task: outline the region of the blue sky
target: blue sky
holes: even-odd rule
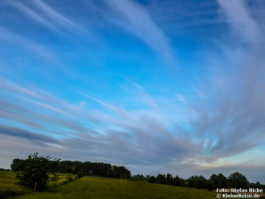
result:
[[[155,174],[168,172],[185,177],[197,174],[207,176],[215,172],[221,172],[227,175],[235,171],[243,172],[251,181],[259,180],[265,183],[264,169],[265,135],[264,54],[264,3],[260,0],[249,1],[239,0],[196,1],[150,0],[137,1],[133,0],[67,1],[51,0],[2,0],[0,6],[0,166],[8,168],[13,158],[23,158],[36,151],[43,154],[63,159],[100,161],[125,165],[134,173]]]

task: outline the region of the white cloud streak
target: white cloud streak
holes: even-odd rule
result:
[[[109,20],[120,27],[131,33],[143,41],[149,46],[160,54],[165,58],[172,63],[176,61],[174,57],[174,52],[170,45],[169,40],[165,34],[158,26],[154,21],[151,16],[147,9],[142,5],[132,0],[122,0],[124,1],[116,0],[105,0],[105,2],[111,9],[114,14],[114,17],[110,17]]]
[[[249,13],[248,8],[244,0],[228,0],[230,1],[224,0],[218,0],[218,2],[224,13],[227,21],[236,32],[243,37],[243,39],[247,41],[247,42],[254,43],[259,42],[262,37],[262,36],[259,24],[257,24],[257,23]]]
[[[50,18],[50,20],[52,20],[58,24],[62,26],[66,29],[70,31],[77,31],[82,34],[86,34],[88,32],[81,27],[82,26],[77,25],[77,23],[72,21],[71,19],[63,15],[53,8],[47,4],[40,0],[33,0],[34,4],[44,13],[45,13],[46,17]]]
[[[34,52],[34,56],[42,58],[42,60],[43,60],[54,63],[59,63],[59,60],[55,53],[49,48],[45,46],[40,43],[33,41],[22,36],[21,35],[11,31],[0,25],[0,38],[2,41],[3,42],[7,42],[13,45],[15,45],[27,50],[31,51],[29,52]]]
[[[194,100],[194,109],[197,114],[197,120],[193,124],[194,135],[197,135],[197,139],[203,141],[205,147],[201,157],[201,161],[209,162],[228,157],[233,157],[261,145],[265,139],[265,124],[265,98],[263,85],[265,84],[264,77],[265,73],[264,66],[264,45],[265,40],[260,35],[264,34],[262,27],[250,14],[250,8],[242,1],[233,0],[229,1],[222,0],[218,0],[220,6],[223,10],[225,14],[224,16],[231,27],[232,31],[236,31],[238,40],[233,37],[222,38],[221,56],[216,58],[220,64],[211,65],[211,71],[208,75],[210,80],[204,82],[197,90],[203,91],[204,96]],[[207,54],[211,57],[214,54]]]
[[[57,32],[58,30],[51,22],[32,9],[24,5],[18,1],[8,1],[8,3],[17,9],[21,12],[26,15],[31,19],[52,30]]]

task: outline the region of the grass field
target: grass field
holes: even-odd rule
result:
[[[216,197],[214,192],[209,192],[206,190],[195,189],[191,188],[177,187],[165,185],[153,184],[137,181],[131,181],[116,179],[105,178],[95,177],[83,177],[83,178],[50,189],[46,192],[36,193],[30,193],[12,198],[17,199],[50,199],[48,198],[57,199],[212,199]]]
[[[205,190],[191,188],[170,186],[169,185],[153,184],[141,181],[133,181],[118,179],[95,177],[86,177],[66,183],[68,180],[69,174],[60,174],[57,182],[49,182],[49,188],[47,191],[43,192],[34,193],[15,184],[16,180],[15,173],[3,171],[4,172],[0,172],[0,193],[7,192],[11,196],[10,199],[212,199],[216,198],[216,193]],[[0,199],[6,198],[7,194],[0,196]],[[71,175],[73,179],[75,176]]]
[[[15,177],[17,173],[5,171],[0,171],[0,198],[3,198],[7,196],[8,195],[15,195],[19,193],[25,193],[29,191],[25,189],[24,189],[21,187],[17,185],[16,186],[16,181],[17,181]]]

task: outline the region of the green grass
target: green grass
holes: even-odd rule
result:
[[[216,192],[210,192],[206,190],[182,187],[169,186],[169,185],[152,184],[141,181],[131,181],[118,179],[95,177],[84,177],[78,180],[74,180],[69,183],[63,183],[68,181],[68,176],[70,175],[74,179],[75,175],[67,174],[58,174],[58,180],[55,182],[50,182],[48,191],[44,192],[34,193],[15,184],[17,180],[15,179],[16,173],[13,172],[0,171],[0,198],[2,199],[11,196],[10,199],[81,199],[212,199],[216,198]]]
[[[9,189],[19,190],[20,188],[19,186],[15,185],[16,179],[15,180],[16,173],[12,172],[4,171],[0,171],[0,190]]]
[[[58,179],[55,181],[49,181],[49,184],[48,185],[50,188],[64,183],[68,181],[69,180],[69,176],[70,177],[74,180],[76,176],[77,175],[69,174],[57,174]],[[50,175],[50,177],[53,177],[53,175]]]
[[[13,196],[19,194],[25,193],[29,191],[25,189],[24,188],[18,185],[16,185],[17,180],[16,177],[16,173],[7,171],[0,171],[0,198],[6,198],[8,196]]]
[[[13,199],[45,199],[49,198],[56,199],[211,199],[216,198],[216,194],[213,192],[209,192],[205,190],[181,187],[170,186],[166,185],[152,184],[146,182],[134,181],[130,181],[118,179],[105,178],[95,177],[84,177],[80,179],[72,181],[72,182],[55,187],[50,189],[46,192],[35,193],[31,193],[16,197]]]

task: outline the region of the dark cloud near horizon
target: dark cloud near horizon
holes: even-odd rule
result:
[[[17,128],[12,126],[0,125],[0,134],[10,136],[22,138],[29,140],[33,142],[42,143],[40,144],[45,144],[50,143],[55,144],[60,143],[55,139],[53,138],[48,136],[35,133],[29,131],[21,128]]]

